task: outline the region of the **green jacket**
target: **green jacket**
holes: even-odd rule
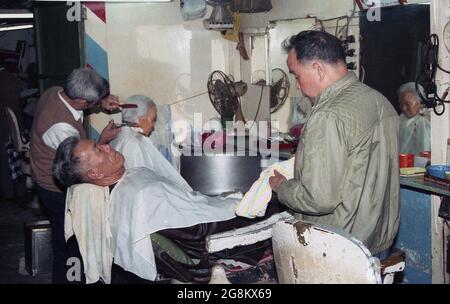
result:
[[[374,255],[391,246],[398,230],[399,218],[398,117],[397,113],[387,99],[380,93],[358,81],[354,72],[348,74],[325,90],[317,97],[305,124],[296,154],[294,178],[282,183],[277,194],[280,201],[298,213],[300,218],[308,221],[330,225],[345,230],[364,243]]]

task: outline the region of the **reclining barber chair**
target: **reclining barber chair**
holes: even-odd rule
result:
[[[370,284],[393,284],[394,273],[403,271],[405,264],[405,257],[403,252],[398,251],[380,263],[379,259],[373,256],[363,243],[341,230],[327,226],[291,219],[285,221],[281,221],[273,226],[272,235],[272,240],[275,260],[279,282],[294,284],[302,283],[311,284],[332,284],[347,283]]]
[[[273,219],[247,227],[211,236],[208,240],[208,251],[213,252],[271,238],[278,282],[282,284],[335,284],[342,283],[389,284],[393,283],[394,274],[403,271],[405,267],[405,254],[399,250],[380,262],[378,258],[373,256],[363,243],[341,230],[323,225],[309,223],[286,217],[287,213],[281,215],[279,220]]]
[[[208,236],[206,240],[206,249],[211,255],[202,260],[193,258],[176,243],[157,233],[150,234],[156,263],[159,281],[165,282],[173,280],[179,282],[202,283],[211,282],[211,269],[226,273],[224,280],[233,283],[344,283],[392,283],[394,273],[402,271],[405,266],[404,255],[397,254],[380,263],[378,258],[372,256],[368,249],[359,241],[345,232],[329,227],[295,220],[290,212],[284,211],[252,225]],[[263,244],[272,241],[273,258],[262,259],[258,263],[223,269],[216,267],[216,265],[223,265],[224,260],[219,260],[220,253],[238,247],[249,248],[254,244]],[[106,206],[106,203],[91,204],[89,199],[82,202],[87,212],[78,212],[77,221],[86,219],[87,214],[107,219],[105,210],[93,212],[95,208],[103,209],[101,205]],[[80,193],[86,192],[85,186],[92,191],[96,189],[108,193],[108,189],[88,184],[81,184],[75,186]],[[99,228],[94,229],[80,229],[86,231],[98,232]],[[66,230],[69,223],[66,213]],[[68,193],[68,200],[71,201],[70,189]],[[231,260],[234,256],[226,254]]]
[[[221,282],[239,283],[243,284],[248,283],[264,282],[268,283],[272,283],[276,282],[276,275],[275,264],[271,252],[268,252],[267,256],[256,262],[242,263],[242,259],[234,256],[231,249],[239,247],[239,256],[241,257],[261,248],[271,247],[271,227],[280,220],[290,218],[292,215],[288,212],[282,212],[274,215],[267,219],[249,226],[220,233],[211,235],[206,238],[206,248],[210,255],[204,260],[197,260],[193,259],[182,249],[176,244],[167,238],[157,233],[151,235],[152,243],[158,270],[163,278],[168,276],[180,282],[205,283],[210,282],[215,271],[219,274],[226,275]],[[232,265],[238,266],[233,268],[228,268],[221,263],[227,261]],[[226,253],[228,259],[221,259],[219,252]]]
[[[170,239],[158,233],[154,233],[150,235],[158,275],[156,281],[163,283],[171,282],[208,283],[211,279],[212,269],[226,270],[226,280],[232,283],[252,283],[277,279],[272,253],[265,250],[271,248],[270,231],[270,226],[282,219],[291,217],[291,213],[285,212],[275,214],[265,220],[244,228],[236,229],[208,237],[206,243],[208,254],[201,259],[191,256],[189,252]],[[83,265],[91,265],[90,270],[84,269],[87,276],[89,272],[89,281],[94,282],[103,276],[113,258],[108,250],[110,233],[108,224],[109,220],[108,212],[109,188],[89,184],[78,184],[68,188],[66,202],[65,233],[67,239],[75,235],[78,241],[83,258],[88,257],[91,262],[83,261]],[[114,274],[115,282],[145,282],[145,281],[117,266],[112,268],[119,270]],[[238,246],[244,246],[237,251],[231,250]],[[221,264],[223,268],[214,267]],[[256,229],[259,233],[252,233]],[[258,254],[253,254],[256,250]]]

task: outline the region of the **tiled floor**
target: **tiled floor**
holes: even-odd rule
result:
[[[40,209],[31,209],[10,200],[0,201],[0,284],[51,284],[51,274],[43,274],[32,276],[27,272],[25,265],[24,228],[25,223],[35,221],[43,220],[47,218]]]

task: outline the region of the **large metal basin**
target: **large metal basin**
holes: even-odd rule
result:
[[[242,156],[223,154],[218,154],[213,156],[201,155],[203,156],[186,156],[182,155],[180,161],[180,168],[181,174],[193,189],[207,195],[218,195],[225,192],[239,191],[243,193],[247,192],[253,183],[258,179],[261,172],[260,156]]]

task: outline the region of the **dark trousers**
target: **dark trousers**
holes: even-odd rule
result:
[[[53,260],[52,282],[55,284],[79,284],[85,282],[83,265],[81,255],[75,237],[71,237],[67,242],[65,241],[64,228],[65,206],[66,193],[56,192],[47,190],[36,184],[36,187],[39,197],[45,208],[52,228],[52,238]],[[76,258],[79,260],[71,259],[71,258]]]

